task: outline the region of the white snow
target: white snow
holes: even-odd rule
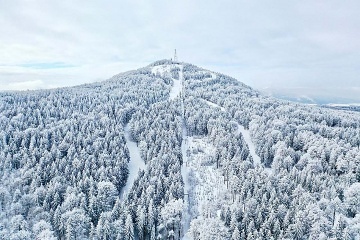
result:
[[[182,90],[182,85],[183,71],[182,73],[183,66],[181,65],[177,67],[180,67],[179,78],[180,79],[176,79],[172,78],[173,82],[173,84],[172,88],[170,92],[170,100],[172,100],[179,96],[179,95]]]
[[[161,76],[165,76],[164,75],[165,72],[169,72],[170,70],[170,66],[172,65],[157,65],[159,66],[154,66],[151,70],[153,74],[157,74],[158,72]]]
[[[237,123],[238,129],[238,133],[241,133],[243,137],[249,148],[250,153],[253,159],[255,165],[261,165],[261,159],[257,154],[255,150],[255,146],[251,139],[249,131],[244,128],[245,127]]]
[[[355,107],[359,107],[360,105],[360,103],[353,103],[343,104],[329,103],[331,104],[326,104],[326,106],[337,107],[351,107],[351,106]]]
[[[210,142],[211,140],[207,137],[187,137],[182,147],[183,155],[185,151],[184,163],[182,167],[182,172],[185,184],[185,190],[189,195],[185,197],[185,202],[187,206],[184,213],[184,221],[183,229],[186,233],[192,221],[196,219],[206,219],[210,218],[220,220],[220,215],[221,207],[232,202],[231,187],[226,184],[221,171],[215,167],[215,164],[210,161],[215,155],[215,148]],[[190,239],[189,233],[184,236],[184,239]]]
[[[184,183],[184,205],[182,217],[182,239],[186,240],[191,238],[189,231],[192,222],[196,219],[206,219],[210,218],[220,220],[220,216],[221,208],[225,205],[229,206],[238,199],[235,194],[231,191],[231,185],[228,180],[226,183],[222,170],[216,168],[216,164],[211,160],[215,155],[215,147],[211,144],[211,140],[205,136],[200,137],[196,136],[191,137],[187,136],[187,131],[184,116],[184,94],[183,65],[177,65],[157,66],[152,69],[153,73],[166,74],[173,66],[180,67],[179,79],[173,79],[174,83],[170,93],[170,99],[174,99],[180,95],[181,99],[182,119],[182,136],[183,140],[181,145],[181,149],[183,158],[183,164],[181,167],[181,173]],[[251,139],[249,131],[237,123],[238,127],[237,134],[242,134],[249,147],[250,153],[254,160],[255,165],[261,165],[260,157],[256,154],[254,144]],[[212,107],[221,109],[221,111],[226,111],[226,109],[208,100],[202,99],[207,104]],[[217,77],[212,72],[212,78]],[[227,176],[228,179],[233,176]],[[219,229],[222,227],[219,224]]]
[[[207,137],[191,137],[187,136],[187,131],[183,114],[182,119],[183,123],[182,132],[183,139],[181,148],[183,159],[183,164],[181,168],[181,172],[184,183],[184,193],[187,194],[184,198],[184,207],[182,223],[183,236],[183,240],[191,239],[190,234],[188,233],[191,223],[194,219],[202,219],[209,218],[220,219],[220,215],[219,213],[222,206],[228,202],[231,197],[230,193],[225,184],[224,177],[219,170],[214,167],[214,164],[209,161],[215,154],[215,149]],[[212,102],[204,100],[209,106],[220,108],[223,112],[225,109]],[[179,78],[181,85],[181,90],[183,90],[183,72],[181,67]],[[184,93],[182,93],[182,112],[184,115]]]
[[[169,74],[170,77],[170,70],[176,67],[180,67],[179,78],[179,79],[170,78],[173,80],[173,85],[170,91],[170,98],[168,99],[172,100],[179,96],[179,95],[182,90],[182,72],[183,66],[179,64],[174,64],[170,65],[164,65],[154,66],[151,70],[153,74],[159,74],[162,76],[166,75],[164,74]]]
[[[225,108],[224,108],[220,106],[219,105],[207,100],[203,99],[202,100],[204,101],[209,105],[216,108],[220,108],[222,110],[220,111],[225,111]]]
[[[179,80],[173,79],[173,81],[174,83],[170,92],[170,100],[172,100],[176,98],[179,94],[181,90],[181,84]]]
[[[247,130],[241,125],[237,123],[238,129],[238,134],[240,134],[241,133],[243,137],[249,148],[249,150],[254,162],[254,165],[262,166],[261,159],[256,152],[254,143],[253,142],[251,138],[249,130]],[[272,173],[272,169],[270,168],[265,168],[264,166],[264,170],[268,173]]]
[[[135,180],[138,175],[139,170],[144,170],[146,167],[145,163],[141,158],[140,151],[138,147],[136,142],[135,142],[131,139],[129,130],[129,126],[127,123],[124,128],[124,133],[126,141],[126,144],[128,148],[130,156],[130,161],[128,165],[129,171],[129,173],[126,185],[124,187],[121,191],[120,196],[122,198],[127,195],[127,194],[131,188]]]
[[[179,78],[178,82],[180,83],[180,87],[178,87],[179,91],[183,93],[181,95],[182,123],[182,141],[181,148],[183,159],[183,163],[181,167],[181,173],[184,183],[184,194],[189,194],[191,187],[190,183],[188,178],[189,174],[188,168],[186,166],[188,163],[188,158],[187,154],[189,137],[187,137],[187,131],[184,116],[184,93],[183,88],[184,90],[183,83],[184,85],[183,74],[183,66],[181,65],[180,67]],[[190,208],[189,195],[185,195],[187,196],[184,196],[184,205],[182,217],[182,232],[185,234],[188,230],[190,226],[191,219]],[[191,238],[189,238],[185,236],[184,235],[182,239],[186,240]]]

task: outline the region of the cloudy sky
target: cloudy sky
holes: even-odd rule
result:
[[[266,91],[308,95],[323,94],[360,101],[360,1],[334,1],[330,0],[302,1],[283,0],[273,1],[209,1],[201,0],[161,1],[157,0],[147,1],[78,1],[17,0],[0,2],[0,90],[20,90],[59,87],[97,81],[106,79],[117,73],[144,66],[159,59],[171,58],[176,47],[179,60],[192,63],[199,66],[227,74],[257,89]]]

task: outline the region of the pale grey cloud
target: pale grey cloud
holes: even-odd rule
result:
[[[360,19],[359,14],[360,2],[356,1],[243,1],[189,1],[138,1],[62,1],[28,0],[26,1],[3,1],[0,5],[0,24],[2,32],[0,36],[0,89],[7,89],[15,82],[31,82],[41,80],[43,87],[72,85],[106,78],[123,71],[142,66],[159,59],[170,58],[174,48],[177,48],[180,60],[228,74],[258,89],[266,89],[300,88],[315,91],[325,85],[331,88],[330,92],[335,95],[345,95],[348,91],[336,90],[345,87],[349,88],[352,96],[360,101],[359,82],[360,70]],[[53,68],[32,68],[28,66],[57,63],[73,67]]]

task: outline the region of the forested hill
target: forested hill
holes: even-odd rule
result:
[[[0,92],[0,239],[174,239],[360,239],[360,113],[335,110],[286,102],[263,96],[251,88],[228,76],[202,69],[190,64],[161,60],[141,69],[119,74],[104,82],[59,89],[19,92]]]

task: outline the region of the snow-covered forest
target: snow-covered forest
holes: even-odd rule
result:
[[[164,239],[346,239],[360,239],[360,113],[298,104],[263,96],[253,89],[230,77],[185,63],[162,60],[143,68],[117,75],[103,82],[62,89],[0,93],[0,239],[92,239],[96,240],[135,239],[145,240]]]

